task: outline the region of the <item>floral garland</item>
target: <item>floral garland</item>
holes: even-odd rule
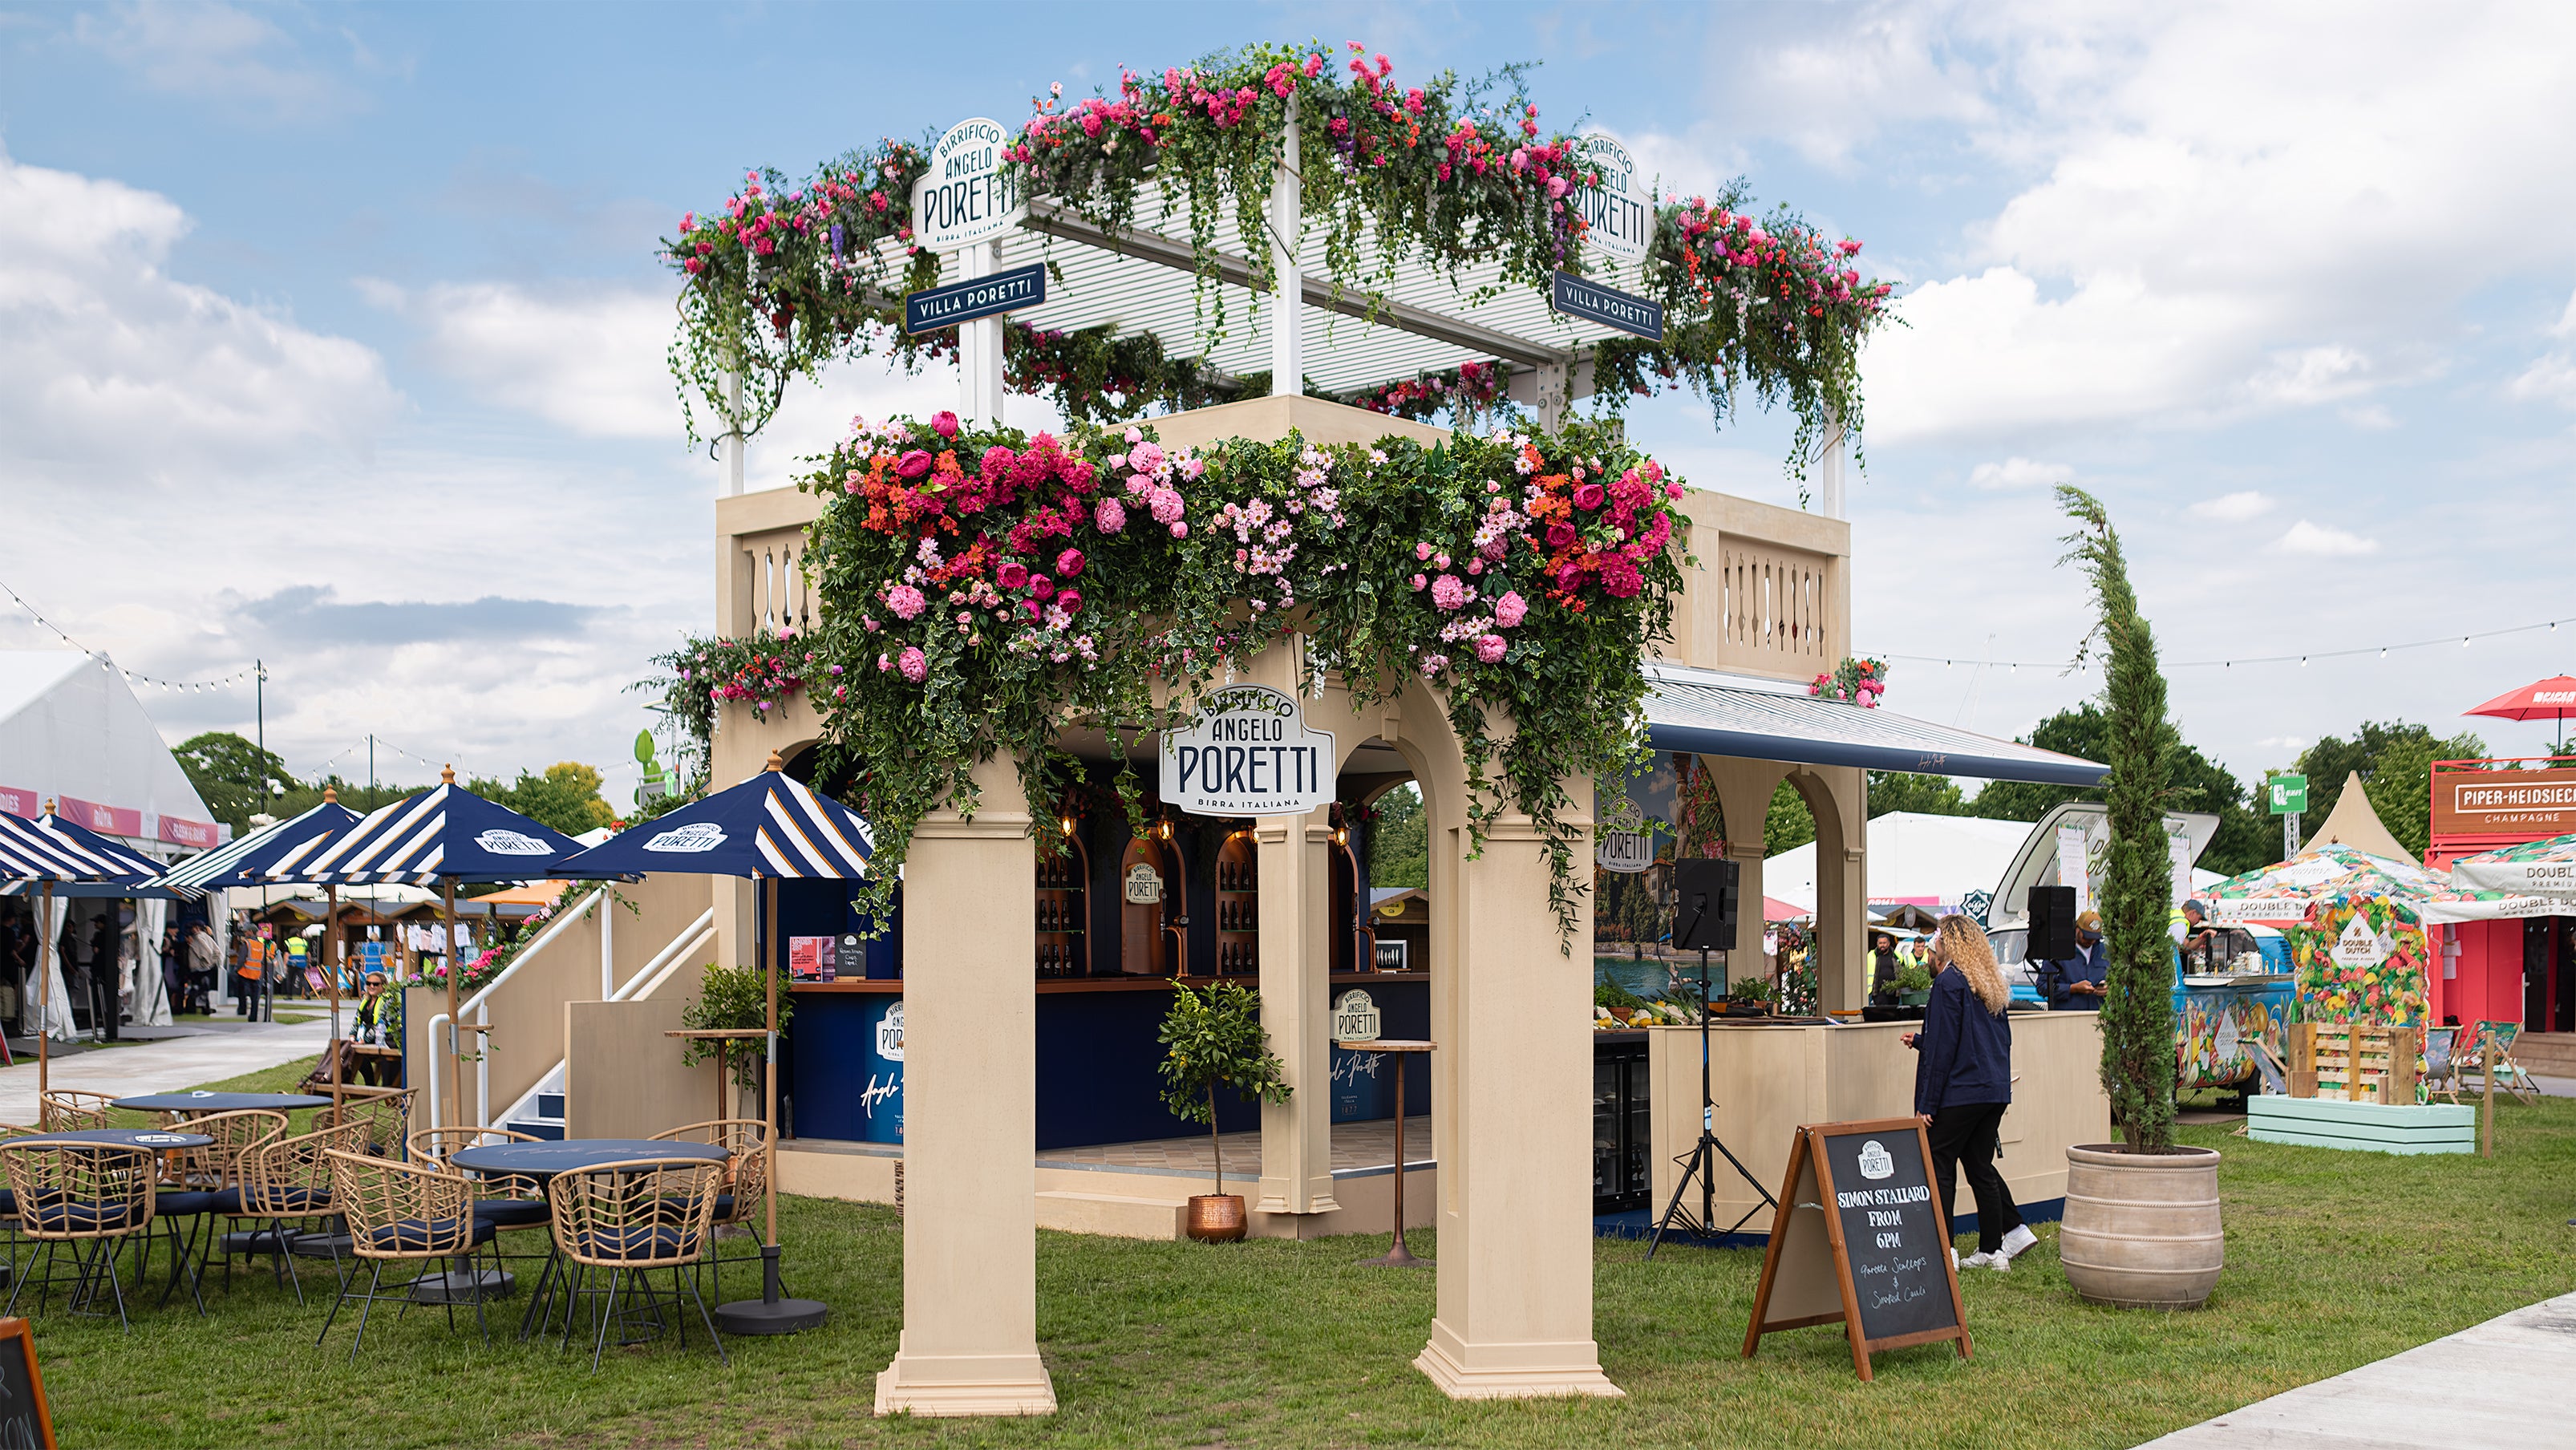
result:
[[[1884,662],[1876,659],[1846,657],[1833,670],[1816,676],[1810,686],[1810,696],[1859,705],[1864,708],[1876,708],[1885,690],[1887,667]]]
[[[1391,62],[1354,44],[1338,59],[1323,46],[1253,46],[1155,75],[1123,72],[1114,93],[1068,103],[1055,85],[1006,152],[1028,195],[1049,197],[1115,233],[1138,224],[1152,194],[1188,223],[1209,339],[1226,331],[1215,239],[1230,216],[1243,236],[1259,235],[1291,99],[1298,105],[1303,212],[1325,241],[1325,269],[1338,284],[1374,294],[1412,261],[1456,274],[1470,263],[1500,262],[1505,285],[1544,288],[1553,269],[1584,270],[1586,226],[1569,194],[1597,178],[1581,137],[1543,133],[1516,66],[1470,85],[1447,73],[1422,85],[1398,86]],[[789,380],[837,357],[885,349],[912,366],[954,344],[898,331],[900,294],[937,284],[938,258],[911,245],[909,190],[928,164],[921,144],[890,139],[827,164],[801,184],[772,169],[753,173],[717,215],[688,214],[662,250],[684,282],[671,360],[692,438],[701,437],[697,405],[728,417],[727,376],[746,379],[736,428],[752,434],[770,417]],[[1724,417],[1746,391],[1763,404],[1786,403],[1800,420],[1792,468],[1828,426],[1860,433],[1859,348],[1892,291],[1856,271],[1857,241],[1827,239],[1785,210],[1757,220],[1739,184],[1716,197],[1658,204],[1642,286],[1667,309],[1665,342],[1608,341],[1595,348],[1596,381],[1606,408],[1663,387],[1691,386]],[[1163,364],[1161,343],[1115,339],[1123,358],[1048,334],[1012,385],[1052,391],[1067,417],[1103,420],[1149,402],[1173,408],[1217,399],[1223,385],[1200,364]],[[1247,259],[1256,289],[1269,283],[1268,248]]]
[[[728,702],[747,702],[761,716],[784,706],[806,687],[806,675],[822,663],[821,656],[798,637],[792,626],[772,632],[763,631],[749,638],[691,638],[678,649],[652,658],[666,673],[644,684],[663,689],[663,710],[681,726],[696,748],[696,759],[707,761],[719,709]]]
[[[1508,371],[1500,362],[1469,362],[1447,370],[1423,373],[1350,396],[1346,402],[1369,411],[1426,422],[1444,411],[1463,415],[1491,410],[1503,401]]]
[[[1468,758],[1468,821],[1477,838],[1506,806],[1530,815],[1550,845],[1558,916],[1570,934],[1575,917],[1573,804],[1560,783],[1628,766],[1638,753],[1644,651],[1667,634],[1681,573],[1672,535],[1682,484],[1606,430],[1579,427],[1555,438],[1461,435],[1437,450],[1392,437],[1371,446],[1225,440],[1203,450],[1166,449],[1147,430],[1076,427],[1069,438],[966,429],[944,412],[930,423],[861,423],[802,485],[826,497],[807,561],[825,604],[824,625],[803,639],[831,770],[846,770],[877,835],[873,891],[893,881],[919,819],[943,801],[974,809],[973,765],[1001,751],[1019,762],[1032,811],[1046,815],[1085,775],[1057,738],[1073,722],[1107,727],[1117,739],[1185,723],[1201,693],[1289,629],[1303,632],[1308,687],[1333,670],[1367,704],[1421,679],[1442,699]],[[1106,782],[1135,813],[1142,789],[1128,767]],[[670,677],[676,711],[702,682]]]

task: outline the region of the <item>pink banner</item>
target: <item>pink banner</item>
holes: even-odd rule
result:
[[[140,839],[143,835],[142,813],[137,809],[109,806],[66,796],[59,797],[57,809],[60,815],[74,823],[104,834]]]
[[[212,849],[217,843],[217,829],[215,824],[165,816],[159,818],[157,840],[195,850]]]
[[[0,786],[0,811],[32,821],[38,817],[40,806],[36,791]]]

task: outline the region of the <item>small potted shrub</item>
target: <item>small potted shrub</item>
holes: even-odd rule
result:
[[[1725,1015],[1749,1017],[1770,1015],[1775,990],[1769,980],[1756,976],[1748,976],[1734,982],[1730,987]]]
[[[2107,720],[2105,800],[2111,843],[2100,906],[2108,969],[2098,1024],[2103,1043],[2101,1073],[2121,1142],[2068,1147],[2069,1173],[2059,1254],[2069,1282],[2085,1300],[2119,1307],[2185,1309],[2203,1305],[2220,1277],[2225,1257],[2215,1151],[2173,1143],[2177,1062],[2172,947],[2165,928],[2172,902],[2164,818],[2178,736],[2167,715],[2167,691],[2149,624],[2139,612],[2119,540],[2100,504],[2078,488],[2060,485],[2056,497],[2080,529],[2066,539],[2096,592],[2099,612],[2093,636],[2106,656],[2103,698]]]
[[[1241,1240],[1248,1223],[1243,1196],[1224,1192],[1222,1139],[1217,1126],[1217,1089],[1226,1086],[1244,1097],[1284,1104],[1291,1095],[1281,1060],[1268,1050],[1265,1031],[1259,1021],[1259,994],[1239,984],[1220,981],[1199,992],[1174,978],[1174,999],[1158,1034],[1167,1051],[1161,1070],[1165,1083],[1164,1104],[1180,1118],[1209,1125],[1216,1162],[1215,1193],[1190,1197],[1187,1231],[1192,1238],[1213,1242]]]
[[[1920,963],[1907,963],[1899,972],[1895,980],[1899,1006],[1920,1008],[1927,1004],[1933,984],[1933,979],[1928,969]]]
[[[1645,1004],[1643,1000],[1614,981],[1605,978],[1596,985],[1595,1002],[1597,1007],[1605,1010],[1622,1023],[1629,1022]]]
[[[700,999],[682,1009],[682,1023],[689,1031],[762,1029],[766,1023],[766,1005],[760,969],[752,966],[722,967],[710,962],[703,969]],[[686,1067],[723,1057],[733,1082],[737,1116],[762,1117],[758,1107],[745,1111],[739,1105],[746,1095],[755,1104],[760,1101],[765,1046],[759,1039],[687,1039],[681,1060]],[[782,981],[777,997],[777,1027],[783,1035],[793,1015],[794,1000]]]

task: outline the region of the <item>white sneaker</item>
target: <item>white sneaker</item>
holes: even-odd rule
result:
[[[2006,1263],[2037,1244],[2036,1235],[2025,1225],[2018,1225],[2005,1235],[1996,1256],[2000,1262]]]
[[[1948,1249],[1951,1268],[1955,1271],[1960,1265],[1960,1260],[1954,1245]],[[2571,1220],[2571,1226],[2576,1226],[2576,1220]]]
[[[1990,1268],[1999,1272],[2009,1271],[2009,1260],[1999,1254],[1980,1251],[1959,1262],[1958,1267],[1971,1269],[1978,1268]]]

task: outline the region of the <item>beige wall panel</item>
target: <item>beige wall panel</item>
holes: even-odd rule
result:
[[[687,1044],[664,1034],[682,1027],[683,1000],[658,997],[638,1002],[575,1001],[564,1006],[568,1097],[565,1135],[574,1138],[646,1138],[677,1127],[722,1116],[717,1073],[712,1062],[686,1068],[680,1063]],[[744,1045],[757,1053],[757,1042]]]

